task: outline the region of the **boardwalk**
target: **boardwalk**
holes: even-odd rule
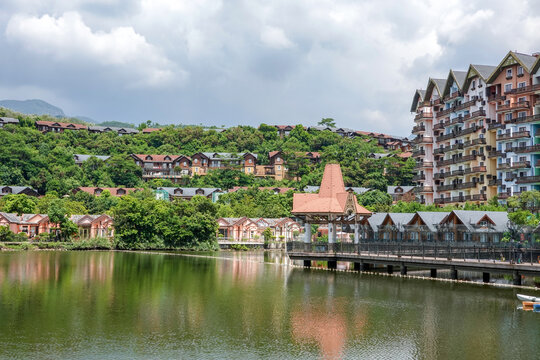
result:
[[[469,271],[482,272],[484,281],[489,283],[490,273],[497,273],[512,274],[514,278],[514,284],[521,284],[521,275],[530,276],[540,276],[540,248],[519,249],[508,245],[493,245],[469,244],[465,245],[447,244],[425,244],[381,243],[373,242],[357,244],[347,243],[330,244],[326,243],[314,243],[288,242],[287,247],[288,256],[293,260],[303,260],[308,267],[312,261],[328,261],[329,268],[335,268],[337,261],[354,263],[357,270],[368,270],[369,266],[374,264],[387,266],[388,272],[393,273],[394,267],[399,267],[402,274],[406,274],[409,267],[415,268],[430,269],[433,277],[437,276],[437,269],[450,269],[452,278],[457,279],[458,271]]]

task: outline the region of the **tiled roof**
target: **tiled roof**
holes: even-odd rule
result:
[[[137,157],[140,161],[145,162],[173,162],[179,158],[183,156],[184,155],[167,155],[147,154],[132,154],[132,156]],[[153,158],[151,159],[146,160],[148,159],[145,158],[149,156]],[[170,159],[166,159],[167,156]]]
[[[355,208],[356,213],[367,215],[372,214],[368,210],[359,205],[355,196],[348,193],[345,188],[341,171],[339,164],[326,164],[320,188],[318,194],[300,194],[298,193],[293,195],[293,208],[292,213],[300,214],[311,213],[325,213],[344,214],[346,210],[347,201],[351,199]]]
[[[26,190],[27,190],[34,193],[36,197],[38,195],[38,191],[33,188],[28,186],[14,186],[4,185],[0,185],[0,195],[4,195],[8,193],[2,193],[2,189],[7,188],[11,189],[11,194],[18,194]]]
[[[284,187],[258,187],[257,189],[261,191],[273,191],[279,193],[285,193],[289,191],[290,190],[294,190],[294,188]],[[246,186],[235,186],[228,191],[231,192],[235,192],[239,190],[246,190],[250,188]]]
[[[114,188],[106,187],[79,187],[74,190],[75,191],[81,191],[86,192],[93,195],[95,194],[96,189],[100,189],[103,191],[108,190],[112,196],[121,196],[126,195],[124,194],[117,194],[118,190],[122,189],[126,191],[126,194],[130,193],[131,192],[143,190],[140,188],[133,188],[113,187]]]
[[[48,219],[48,215],[46,214],[23,214],[20,216],[14,213],[10,213],[0,212],[0,215],[4,217],[7,221],[11,223],[22,224],[37,224],[43,220]]]
[[[103,161],[109,160],[110,156],[94,155],[75,154],[74,155],[74,160],[77,162],[84,162],[91,158],[92,157],[94,157]]]
[[[391,195],[396,194],[395,190],[397,189],[395,188],[399,188],[403,189],[403,192],[401,193],[396,193],[399,194],[403,194],[414,190],[414,186],[387,186],[387,193]]]
[[[6,117],[0,117],[0,123],[11,123],[15,124],[19,123],[19,120],[14,118]]]
[[[144,133],[149,133],[157,131],[161,131],[163,129],[159,128],[146,128],[141,131]]]
[[[36,121],[35,124],[37,125],[53,127],[57,127],[65,129],[78,129],[76,130],[84,129],[88,129],[87,125],[68,123],[64,123],[52,121]]]
[[[181,187],[183,188],[171,187],[159,187],[156,189],[167,191],[171,196],[188,197],[192,197],[198,195],[204,196],[208,196],[217,191],[222,191],[218,188],[197,188],[195,187],[191,188]],[[203,190],[203,194],[197,194],[198,189],[199,190]],[[178,189],[182,190],[180,194],[177,190],[176,194],[174,191]]]

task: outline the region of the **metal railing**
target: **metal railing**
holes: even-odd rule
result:
[[[391,242],[369,241],[356,244],[349,242],[341,242],[330,244],[326,242],[316,242],[306,243],[295,241],[286,243],[287,253],[307,253],[341,255],[361,255],[400,258],[427,258],[445,260],[484,261],[496,261],[500,262],[540,264],[540,246],[531,246],[518,248],[517,243],[479,243],[463,242],[459,243],[453,242]]]

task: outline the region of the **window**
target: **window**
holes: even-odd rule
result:
[[[506,85],[505,83],[504,90],[506,92],[508,92],[512,90],[512,85],[511,83],[507,83]]]
[[[506,113],[505,116],[505,121],[511,121],[512,119],[512,114],[510,113]]]
[[[281,170],[281,165],[277,165],[277,170]]]
[[[517,69],[517,76],[523,76],[524,74],[524,70],[522,66],[519,66]]]
[[[518,88],[524,88],[526,86],[526,82],[522,82],[518,83]]]
[[[472,89],[475,89],[476,85],[476,81],[474,80],[473,79],[471,86]]]
[[[506,77],[507,79],[512,78],[512,69],[510,68],[511,69],[507,69],[506,72]]]
[[[195,157],[193,161],[196,165],[198,163],[198,159],[196,158]]]
[[[527,113],[525,112],[519,112],[518,114],[518,118],[522,118],[526,117]]]
[[[518,99],[518,103],[522,103],[526,102],[526,97],[519,97]]]

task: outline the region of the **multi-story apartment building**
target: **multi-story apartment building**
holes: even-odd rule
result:
[[[540,93],[540,76],[537,76],[540,59],[536,56],[509,52],[498,66],[470,65],[467,72],[451,70],[446,80],[430,78],[426,91],[416,90],[411,109],[416,115],[413,131],[415,135],[413,156],[417,161],[415,180],[417,184],[416,191],[421,202],[442,204],[458,204],[466,202],[484,203],[497,194],[503,199],[513,194],[540,187],[540,145],[540,130],[536,133],[540,126],[540,105],[537,100]]]
[[[497,174],[499,193],[499,199],[504,200],[510,196],[540,187],[540,133],[540,116],[536,105],[540,91],[540,80],[535,72],[534,68],[539,62],[538,56],[526,55],[510,51],[505,57],[490,77],[487,92],[490,108],[496,115],[497,125],[496,130],[497,148]]]
[[[240,154],[232,153],[216,153],[202,152],[196,154],[191,157],[192,163],[192,175],[206,175],[209,170],[222,169],[237,169],[242,171],[247,174],[255,174],[255,170],[257,159],[257,154],[249,153]]]

